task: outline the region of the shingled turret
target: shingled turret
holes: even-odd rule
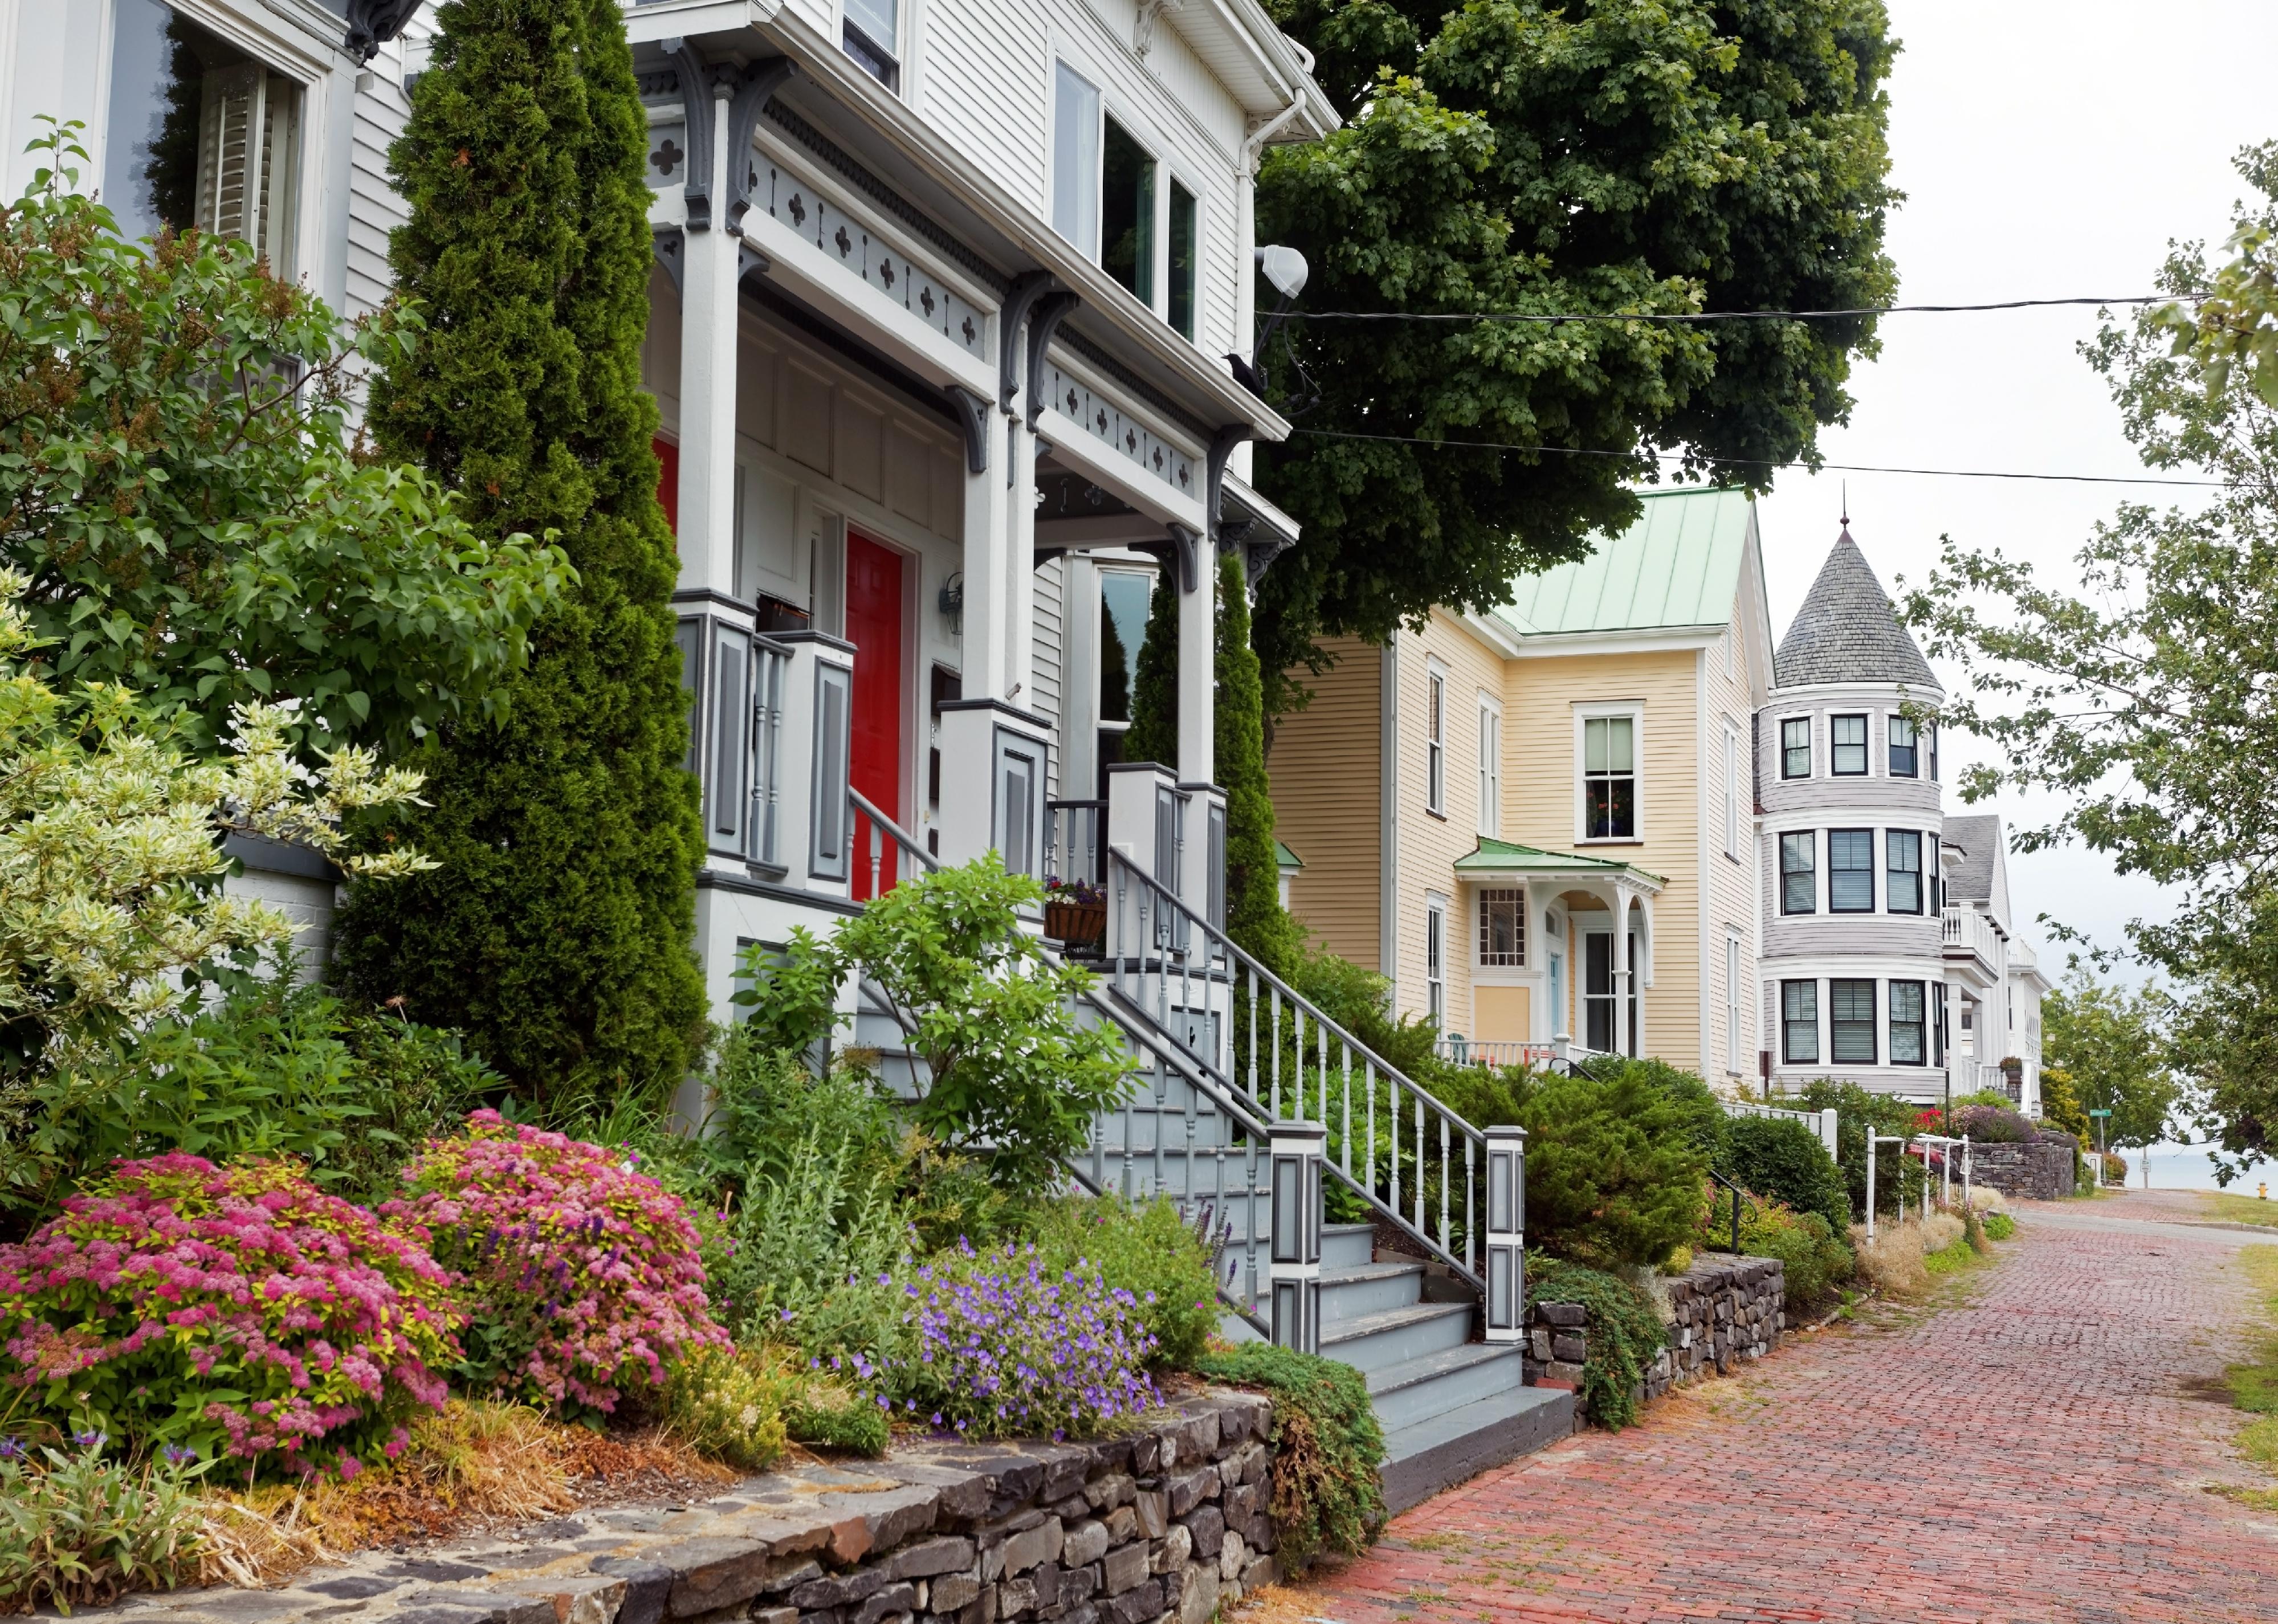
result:
[[[1900,621],[1882,585],[1846,527],[1775,654],[1776,681],[1781,688],[1833,683],[1891,682],[1936,689],[1938,685],[1923,655]]]

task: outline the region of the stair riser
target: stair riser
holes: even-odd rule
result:
[[[1510,1357],[1456,1371],[1372,1398],[1380,1427],[1387,1432],[1441,1415],[1524,1385],[1523,1361],[1515,1350]]]
[[[1374,1314],[1415,1305],[1421,1301],[1422,1275],[1420,1269],[1380,1278],[1342,1283],[1325,1281],[1322,1292],[1322,1319],[1326,1332],[1338,1324]]]
[[[1330,1271],[1362,1267],[1373,1262],[1373,1232],[1371,1225],[1325,1225],[1322,1236],[1323,1268]]]
[[[1463,1346],[1469,1338],[1471,1314],[1452,1313],[1349,1339],[1330,1341],[1331,1330],[1325,1325],[1323,1353],[1366,1372],[1431,1353]]]

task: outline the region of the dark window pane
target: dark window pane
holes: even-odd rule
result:
[[[1192,341],[1196,336],[1196,293],[1198,279],[1198,215],[1196,199],[1174,179],[1170,182],[1168,263],[1168,320],[1176,331]]]
[[[1831,999],[1831,1054],[1834,1063],[1874,1064],[1877,1056],[1875,982],[1870,980],[1836,980],[1830,983]]]
[[[1916,730],[1914,722],[1903,717],[1894,716],[1889,719],[1889,771],[1892,776],[1915,777],[1918,775],[1918,751]]]
[[[1831,717],[1831,772],[1838,775],[1864,775],[1868,771],[1867,718],[1862,715]]]
[[[1890,1014],[1890,1059],[1893,1064],[1926,1064],[1924,984],[1918,981],[1892,981],[1889,986]]]
[[[1104,121],[1101,267],[1142,301],[1151,305],[1154,287],[1154,161],[1112,117]]]
[[[1816,1001],[1817,983],[1812,980],[1792,980],[1782,982],[1783,1041],[1785,1062],[1789,1064],[1816,1064],[1819,1060]]]
[[[1886,831],[1887,907],[1890,912],[1915,914],[1923,911],[1922,868],[1922,835],[1918,831]]]
[[[1836,830],[1829,832],[1830,906],[1831,912],[1872,912],[1874,908],[1872,830]]]
[[[1782,911],[1790,914],[1805,914],[1816,911],[1816,897],[1815,851],[1816,832],[1806,831],[1782,835],[1780,841],[1780,856],[1782,887]]]
[[[1783,776],[1788,778],[1808,778],[1811,773],[1811,722],[1809,717],[1788,719],[1782,723],[1783,753]]]

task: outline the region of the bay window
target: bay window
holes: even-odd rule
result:
[[[1923,910],[1923,837],[1918,831],[1886,830],[1886,908],[1892,913],[1920,914]]]
[[[1817,1000],[1818,982],[1804,980],[1781,982],[1783,1061],[1789,1064],[1818,1064],[1820,1057]]]

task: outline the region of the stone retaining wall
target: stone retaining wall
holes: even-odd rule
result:
[[[2042,1130],[2034,1141],[2025,1144],[1972,1144],[1970,1150],[1971,1182],[1990,1186],[2007,1195],[2036,1200],[2058,1200],[2075,1194],[2075,1157],[2078,1143],[2073,1135],[2054,1130]]]
[[[1279,1574],[1268,1514],[1269,1401],[1250,1394],[1216,1391],[1173,1407],[1169,1417],[1131,1437],[1090,1444],[917,1445],[881,1461],[800,1467],[744,1481],[703,1506],[604,1509],[546,1522],[508,1539],[464,1543],[411,1556],[378,1552],[303,1575],[282,1591],[212,1589],[134,1597],[94,1616],[145,1624],[991,1624],[1001,1619],[1082,1624],[1198,1624]]]
[[[1709,1369],[1726,1374],[1736,1361],[1757,1360],[1777,1347],[1784,1328],[1784,1263],[1776,1260],[1704,1254],[1683,1274],[1657,1283],[1666,1292],[1667,1341],[1635,1394],[1641,1400],[1660,1396],[1671,1386],[1694,1380]],[[1581,1304],[1529,1301],[1526,1312],[1527,1379],[1575,1387],[1578,1394],[1577,1426],[1586,1418],[1579,1393],[1582,1368],[1588,1356],[1588,1312]]]

